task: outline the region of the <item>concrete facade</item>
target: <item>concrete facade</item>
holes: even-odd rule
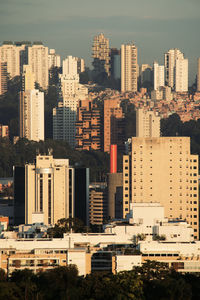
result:
[[[142,109],[137,109],[136,114],[136,137],[160,137],[160,116],[154,112],[152,111],[145,111]]]
[[[19,109],[20,119],[20,137],[24,137],[30,140],[38,141],[43,140],[44,140],[44,93],[39,91],[39,90],[34,89],[32,90],[28,90],[21,92],[20,93],[20,105]]]
[[[138,70],[137,63],[137,47],[136,47],[133,42],[132,44],[126,44],[121,45],[121,91],[124,92],[129,91],[136,92],[137,90],[137,75]]]
[[[199,207],[198,164],[198,155],[191,155],[190,148],[190,137],[162,137],[158,138],[132,138],[132,154],[124,156],[123,165],[123,210],[124,218],[129,211],[129,202],[159,202],[165,207],[165,217],[172,219],[179,218],[177,219],[185,220],[191,225],[194,230],[194,235],[195,239],[199,239]]]

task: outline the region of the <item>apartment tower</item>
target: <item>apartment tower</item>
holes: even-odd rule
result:
[[[35,76],[35,81],[39,84],[42,89],[46,90],[48,87],[49,82],[48,63],[48,47],[46,47],[41,43],[36,43],[29,47],[28,48],[28,65],[30,65]]]
[[[125,138],[124,133],[124,115],[120,106],[120,100],[118,99],[107,99],[105,100],[104,101],[104,152],[110,152],[110,145],[113,144],[117,144],[119,151],[122,151],[124,146],[123,142]]]
[[[121,91],[124,92],[136,92],[137,90],[137,77],[138,73],[137,54],[137,48],[134,43],[130,43],[132,44],[126,44],[121,45]]]
[[[198,155],[191,155],[190,148],[190,137],[152,137],[144,138],[132,137],[132,149],[130,154],[123,157],[123,215],[125,218],[129,210],[129,206],[130,202],[134,203],[149,202],[158,202],[165,207],[165,217],[172,219],[176,219],[187,220],[194,230],[194,238],[199,239],[199,190],[198,179],[199,175],[198,168]]]
[[[95,104],[93,104],[91,100],[80,100],[78,106],[77,112],[76,129],[76,150],[101,150],[101,128],[100,111]]]
[[[188,92],[188,59],[177,58],[175,64],[175,91],[178,92]]]
[[[155,61],[153,65],[154,81],[154,90],[158,90],[165,85],[164,74],[164,66],[160,65],[156,62]]]
[[[137,109],[136,114],[136,137],[160,137],[160,116],[153,111],[146,111],[140,108],[141,109]]]
[[[28,90],[21,92],[20,93],[20,105],[19,109],[20,115],[20,137],[23,138],[23,137],[32,140],[39,142],[40,140],[44,140],[44,93],[36,89],[32,89],[34,90]]]
[[[176,49],[170,49],[167,53],[166,52],[164,56],[165,64],[165,77],[166,85],[171,87],[173,90],[175,87],[175,69],[176,59],[184,59],[184,55],[183,54],[179,49],[175,48]]]
[[[94,69],[94,73],[97,75],[102,73],[106,73],[108,77],[109,75],[110,77],[110,65],[109,46],[109,39],[105,37],[103,33],[100,34],[94,37],[93,41],[92,52],[93,62],[92,62]]]

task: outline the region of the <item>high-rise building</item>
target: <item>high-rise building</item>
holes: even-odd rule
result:
[[[85,63],[84,59],[77,57],[75,57],[75,58],[77,62],[77,73],[79,74],[85,71]]]
[[[92,62],[94,69],[95,74],[97,75],[102,73],[106,73],[109,77],[110,75],[110,66],[109,47],[109,39],[105,38],[104,34],[102,33],[94,37],[92,51],[93,62]]]
[[[175,91],[178,92],[187,92],[188,90],[188,59],[177,58],[175,62]]]
[[[197,72],[197,91],[200,92],[200,56],[198,59],[197,69],[198,67]]]
[[[44,93],[39,91],[40,90],[33,89],[35,90],[28,90],[21,92],[20,93],[20,105],[19,109],[20,117],[20,137],[23,137],[28,139],[31,140],[37,141],[44,140]]]
[[[25,65],[23,66],[22,81],[22,87],[23,91],[30,90],[31,90],[35,89],[35,76],[30,65]]]
[[[49,80],[48,65],[48,47],[45,47],[41,42],[40,44],[39,42],[34,44],[30,47],[28,47],[28,65],[30,65],[35,76],[35,81],[39,84],[41,88],[46,90],[48,87]]]
[[[63,60],[62,74],[65,76],[70,76],[70,78],[72,78],[78,74],[77,69],[77,62],[76,58],[72,56],[68,56],[67,58]]]
[[[167,86],[170,86],[173,90],[175,87],[175,69],[176,59],[184,59],[184,55],[183,54],[179,49],[175,48],[176,49],[170,49],[167,53],[166,52],[164,57],[165,59],[165,79]]]
[[[141,86],[143,86],[146,84],[152,85],[151,84],[153,80],[152,79],[152,67],[148,64],[142,64],[140,68],[140,76]]]
[[[0,95],[2,95],[7,92],[7,83],[8,79],[7,68],[7,63],[5,62],[1,62],[0,60]]]
[[[164,66],[159,65],[157,62],[154,62],[153,66],[154,80],[154,90],[158,90],[159,88],[164,86],[165,85],[164,74]]]
[[[124,115],[120,106],[120,100],[118,99],[105,99],[104,102],[104,152],[110,152],[110,145],[113,144],[117,144],[119,151],[123,151],[124,147],[124,141],[125,137],[124,130]]]
[[[25,45],[21,45],[19,46],[10,42],[4,42],[2,46],[0,46],[0,61],[3,62],[7,63],[7,72],[11,79],[16,76],[19,76],[20,74],[20,65],[21,51],[22,53],[25,49]]]
[[[132,44],[123,44],[121,47],[121,91],[124,92],[129,91],[136,92],[137,90],[137,78],[138,74],[137,55],[137,48],[134,43],[130,43]]]
[[[106,220],[107,218],[108,220],[108,212],[107,193],[107,189],[105,184],[101,183],[90,184],[90,193],[89,210],[89,214],[90,224],[95,225],[103,225]]]
[[[160,137],[160,116],[153,111],[144,111],[144,110],[140,108],[141,109],[137,109],[136,114],[136,137]]]
[[[61,66],[61,59],[60,55],[56,54],[55,49],[49,49],[48,60],[48,68],[49,70],[56,67],[60,68]]]
[[[88,89],[83,85],[79,83],[79,76],[77,70],[77,61],[73,56],[68,56],[63,62],[63,74],[60,75],[61,101],[59,101],[58,106],[53,109],[53,139],[60,140],[66,140],[70,145],[73,149],[75,146],[75,138],[76,128],[75,128],[77,109],[78,101],[87,98],[88,94]]]
[[[110,73],[113,78],[116,79],[116,80],[121,78],[121,54],[120,50],[119,50],[116,48],[111,48],[110,51]]]
[[[194,236],[196,240],[199,236],[199,191],[198,178],[199,174],[198,169],[198,155],[191,155],[190,148],[190,137],[163,137],[153,138],[155,137],[144,138],[132,137],[132,154],[123,156],[123,217],[129,212],[129,206],[130,202],[158,202],[165,207],[165,217],[172,219],[176,219],[187,220],[194,230]]]
[[[101,150],[101,129],[100,110],[96,105],[91,102],[93,101],[86,99],[88,100],[80,100],[78,106],[77,112],[76,127],[76,150]]]
[[[38,220],[42,220],[46,224],[55,224],[59,219],[73,217],[79,218],[86,224],[88,224],[89,216],[89,170],[84,168],[82,169],[75,169],[70,166],[68,159],[54,159],[50,152],[48,155],[37,155],[34,163],[25,165],[25,167],[14,167],[14,187],[15,201],[14,214],[15,224],[30,224],[34,223]]]

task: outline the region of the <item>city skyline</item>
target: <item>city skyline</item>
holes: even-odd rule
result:
[[[153,0],[150,2],[146,0],[140,1],[132,1],[118,2],[112,0],[108,2],[104,1],[94,3],[89,0],[84,1],[84,7],[79,5],[78,1],[71,3],[67,3],[62,0],[56,2],[44,0],[39,2],[30,0],[26,1],[20,0],[15,4],[14,0],[10,0],[5,3],[1,4],[1,43],[5,40],[42,40],[47,47],[51,48],[55,48],[57,53],[63,58],[69,55],[83,57],[86,61],[86,65],[91,67],[91,50],[93,37],[99,33],[103,32],[106,37],[110,39],[110,47],[116,47],[120,48],[121,44],[134,41],[138,49],[139,64],[144,63],[152,64],[154,60],[158,60],[159,64],[163,64],[164,58],[164,53],[171,48],[179,48],[189,60],[189,80],[190,84],[194,81],[197,70],[197,59],[199,56],[200,41],[197,39],[200,20],[199,14],[200,6],[197,0],[189,1],[185,0],[167,1],[161,1]],[[38,4],[41,6],[38,11]]]

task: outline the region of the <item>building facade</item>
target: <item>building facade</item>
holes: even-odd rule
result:
[[[175,64],[175,91],[178,92],[188,92],[188,59],[177,58]]]
[[[9,137],[9,129],[8,125],[4,125],[0,124],[0,138]]]
[[[154,78],[154,90],[157,90],[165,85],[164,72],[164,66],[159,65],[157,62],[154,62],[153,66]]]
[[[160,116],[153,111],[144,111],[144,109],[137,109],[136,114],[136,137],[160,137]]]
[[[23,65],[22,82],[22,89],[23,91],[30,90],[34,90],[35,88],[35,76],[30,65]]]
[[[136,92],[137,90],[137,81],[138,73],[137,54],[137,47],[136,47],[133,42],[132,44],[123,44],[121,47],[121,91],[124,92],[129,91]]]
[[[95,75],[101,74],[102,73],[106,73],[108,77],[109,75],[110,77],[110,65],[109,46],[109,39],[105,38],[104,34],[102,33],[94,37],[92,51],[93,62],[92,62],[94,69]]]
[[[20,93],[20,104],[19,108],[20,126],[20,137],[23,138],[23,137],[28,139],[31,140],[37,141],[44,140],[44,93],[39,91],[40,90],[33,89],[35,90],[28,90],[21,92]]]
[[[5,62],[1,62],[0,60],[0,95],[2,95],[7,92],[7,84],[8,80],[7,67],[7,63]]]
[[[191,155],[190,148],[190,137],[171,137],[149,138],[142,138],[132,137],[132,148],[131,155],[125,155],[123,158],[123,212],[124,218],[129,212],[129,208],[130,202],[159,202],[164,206],[165,212],[165,217],[172,219],[177,219],[185,220],[191,225],[194,230],[194,235],[195,239],[199,239],[199,208],[198,163],[198,155]]]
[[[91,100],[80,100],[78,106],[77,112],[76,127],[76,150],[101,150],[101,120],[100,111],[95,104],[93,104]]]
[[[165,78],[167,86],[170,86],[173,90],[175,87],[175,67],[176,61],[179,57],[179,59],[184,59],[184,55],[183,54],[179,49],[175,48],[173,49],[171,49],[166,52],[164,56],[165,64]]]
[[[46,47],[41,43],[36,43],[38,44],[34,44],[30,47],[28,47],[28,65],[30,65],[35,76],[35,81],[39,84],[42,89],[46,90],[48,87],[49,82],[48,63],[48,47]]]
[[[113,144],[117,144],[119,152],[120,150],[121,152],[124,147],[124,138],[125,140],[124,131],[124,115],[120,106],[120,100],[118,99],[105,99],[104,102],[104,152],[110,152],[110,145]]]

